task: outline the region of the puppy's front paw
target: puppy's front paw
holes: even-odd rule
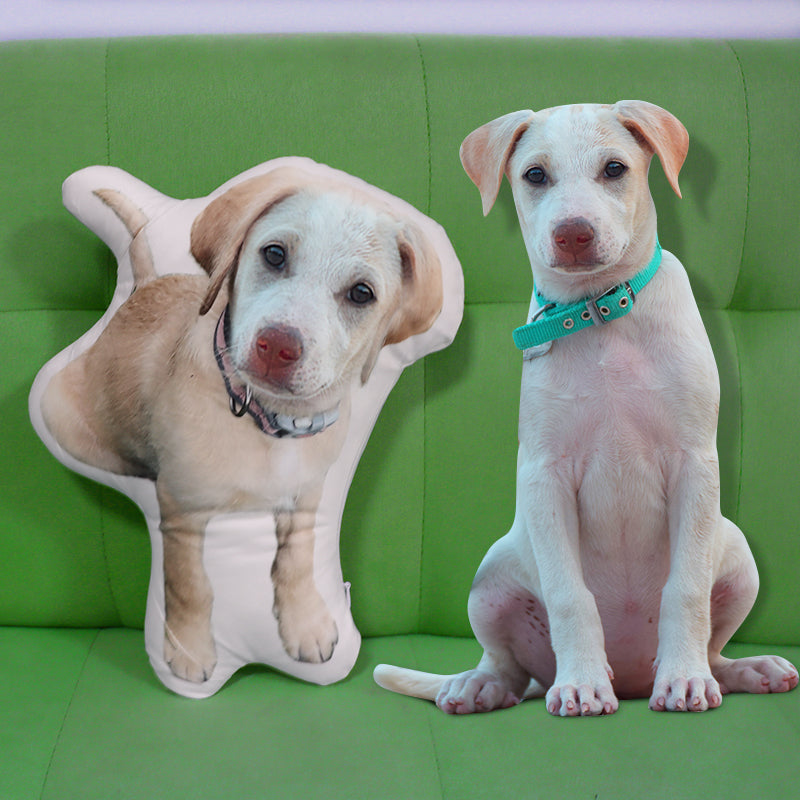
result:
[[[274,610],[284,648],[291,658],[297,661],[311,663],[324,663],[331,659],[338,640],[338,628],[326,605],[319,597],[318,602],[290,603],[276,604]]]
[[[552,686],[546,696],[546,705],[548,712],[556,716],[592,716],[612,714],[618,710],[618,701],[611,687],[594,687],[588,684],[572,685]]]
[[[464,714],[490,711],[503,708],[508,708],[518,704],[522,695],[519,687],[513,687],[508,680],[491,673],[475,669],[451,677],[443,685],[436,698],[436,705],[444,712],[450,714]]]
[[[195,630],[188,629],[179,632],[167,626],[165,630],[164,647],[164,657],[172,672],[178,678],[196,683],[203,683],[210,678],[216,665],[217,658],[215,644],[210,632],[205,633]]]
[[[699,712],[718,707],[722,701],[722,695],[719,684],[710,673],[690,677],[662,675],[662,670],[658,670],[649,704],[649,708],[656,711],[686,711]]]
[[[558,681],[558,676],[556,682],[546,693],[546,707],[549,713],[561,717],[609,715],[617,711],[619,704],[611,684],[612,674],[608,666],[593,680]]]

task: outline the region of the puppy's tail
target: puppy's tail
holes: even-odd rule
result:
[[[383,688],[397,693],[430,701],[435,701],[444,683],[452,676],[434,674],[380,663],[373,672],[373,677],[376,683]]]
[[[127,196],[118,191],[111,189],[98,189],[93,193],[98,197],[109,207],[125,226],[132,238],[129,251],[135,287],[141,286],[157,277],[153,262],[152,255],[144,231],[149,220],[142,210],[135,205]]]
[[[374,670],[373,675],[375,682],[383,688],[401,694],[435,702],[445,683],[458,675],[439,675],[380,663]],[[531,679],[528,686],[521,699],[525,700],[544,696],[546,689],[534,679]]]

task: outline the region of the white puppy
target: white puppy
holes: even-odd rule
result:
[[[505,171],[511,185],[536,287],[530,308],[536,321],[514,333],[519,347],[526,348],[522,374],[516,516],[511,531],[492,546],[478,570],[469,599],[470,622],[485,652],[476,669],[454,676],[436,676],[381,665],[375,679],[387,688],[434,700],[447,713],[465,713],[511,706],[524,697],[545,694],[548,712],[563,716],[609,714],[618,709],[618,698],[649,697],[651,709],[700,711],[719,706],[726,692],[780,692],[798,685],[797,669],[777,656],[727,660],[720,651],[749,612],[759,587],[756,567],[742,532],[720,513],[716,435],[720,385],[712,351],[683,267],[672,254],[660,250],[647,176],[651,157],[657,153],[673,190],[688,148],[688,134],[675,116],[647,102],[625,101],[612,105],[581,105],[512,113],[482,126],[467,137],[460,150],[464,167],[481,192],[485,214],[492,207]]]

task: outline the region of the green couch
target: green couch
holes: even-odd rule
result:
[[[507,185],[490,217],[482,219],[479,196],[458,162],[458,144],[477,126],[507,111],[581,101],[650,100],[676,113],[693,137],[677,200],[655,162],[651,175],[661,242],[687,265],[723,378],[719,440],[724,511],[746,531],[762,575],[759,601],[728,651],[736,655],[771,651],[800,663],[799,581],[800,330],[798,191],[800,184],[800,44],[796,41],[553,40],[426,37],[213,37],[6,43],[0,46],[0,325],[5,348],[0,377],[4,455],[0,469],[0,793],[3,800],[125,798],[582,798],[789,798],[800,784],[800,691],[775,696],[728,696],[720,709],[700,715],[651,713],[645,700],[623,702],[617,715],[590,719],[553,719],[539,699],[488,716],[448,717],[428,703],[384,692],[372,682],[372,668],[381,661],[448,673],[473,666],[479,654],[465,615],[468,590],[480,558],[512,522],[520,357],[510,337],[528,309],[531,277]],[[357,175],[413,203],[445,227],[465,269],[465,319],[453,345],[406,370],[383,410],[352,485],[342,526],[342,563],[364,645],[348,679],[328,687],[305,684],[262,667],[246,667],[214,698],[194,702],[171,694],[158,683],[145,656],[142,631],[150,559],[147,529],[129,500],[69,472],[48,454],[27,423],[27,392],[40,365],[91,326],[109,302],[116,264],[101,242],[60,207],[60,183],[69,173],[93,163],[116,164],[173,197],[201,196],[250,166],[280,155],[305,155]]]

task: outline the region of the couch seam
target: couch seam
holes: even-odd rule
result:
[[[745,216],[737,279],[727,304],[728,314],[736,313],[733,307],[734,299],[737,295],[743,269],[744,255],[747,237],[750,209],[751,158],[752,153],[751,138],[750,112],[747,83],[742,62],[732,42],[726,41],[727,45],[735,58],[739,72],[743,95],[745,110],[746,136],[747,145],[746,166]],[[737,331],[737,327],[733,324],[733,319],[729,316],[735,350],[735,360],[737,369],[739,416],[739,457],[735,507],[737,522],[740,514],[744,466],[745,415],[744,387]]]
[[[421,42],[419,37],[415,37],[415,41],[420,64],[421,71],[424,103],[425,110],[426,132],[427,168],[427,183],[426,214],[430,214],[431,209],[432,179],[432,151],[431,144],[432,140],[431,129],[431,121],[428,80],[426,65]]]
[[[737,372],[737,383],[739,430],[737,478],[735,501],[735,518],[738,522],[740,513],[743,478],[744,444],[744,394],[740,353],[737,328],[734,317],[740,312],[733,311],[729,309],[726,314],[734,346],[734,355]]]
[[[106,40],[104,54],[104,68],[103,81],[104,103],[105,142],[106,148],[105,159],[106,165],[111,166],[111,145],[110,122],[110,103],[109,80],[110,40]],[[111,294],[111,282],[110,269],[106,269],[104,292],[106,298],[110,298]]]
[[[106,582],[110,598],[115,611],[118,624],[124,624],[123,618],[117,594],[114,588],[114,584],[111,574],[111,564],[108,551],[107,540],[108,542],[106,519],[106,504],[109,491],[114,491],[104,485],[100,485],[99,499],[100,533],[102,545],[103,559],[105,568]]]
[[[423,602],[423,583],[426,519],[427,491],[428,426],[427,422],[428,408],[427,410],[428,366],[427,359],[423,361],[422,377],[423,385],[422,389],[423,395],[422,442],[422,485],[421,508],[421,533],[419,555],[419,574],[417,604],[417,632],[421,631]]]
[[[742,89],[745,113],[746,137],[746,178],[744,224],[742,235],[737,278],[726,306],[731,309],[735,298],[738,294],[738,289],[743,269],[744,254],[749,224],[750,208],[750,192],[752,143],[748,87],[743,66],[741,59],[732,42],[728,40],[726,44],[734,57],[738,70]]]
[[[111,152],[110,137],[109,91],[109,67],[110,41],[107,40],[105,44],[104,57],[104,106],[105,128],[106,158],[106,164],[110,165]]]
[[[55,756],[62,738],[63,731],[72,709],[77,689],[81,682],[82,677],[85,671],[87,663],[92,653],[102,629],[97,629],[88,648],[75,680],[67,707],[62,717],[61,723],[53,745],[39,794],[39,800],[43,799],[50,776]]]
[[[436,769],[437,778],[439,785],[439,793],[441,798],[445,798],[445,793],[440,759],[432,724],[432,710],[429,708],[425,710],[425,721],[429,736],[433,758]],[[412,637],[409,643],[413,656],[414,668],[420,670],[420,665],[416,650],[414,637]]]
[[[101,486],[99,492],[99,501],[100,532],[107,587],[118,621],[122,621],[120,606],[115,592],[111,573],[109,556],[107,544],[106,505],[107,489]],[[106,165],[111,165],[110,103],[109,78],[110,40],[106,40],[104,54],[104,110],[106,153]],[[110,298],[111,290],[111,269],[106,269],[106,277],[105,296]]]
[[[428,361],[424,358],[422,373],[423,416],[422,421],[422,487],[421,510],[421,534],[419,552],[419,574],[417,602],[417,631],[421,631],[423,611],[423,585],[425,538],[426,507],[427,499],[427,459],[428,455],[427,436],[428,431],[427,420],[428,413],[427,402],[428,376]],[[426,66],[420,38],[414,37],[421,71],[426,129],[427,174],[426,201],[425,213],[429,215],[431,210],[432,168],[430,109]]]

